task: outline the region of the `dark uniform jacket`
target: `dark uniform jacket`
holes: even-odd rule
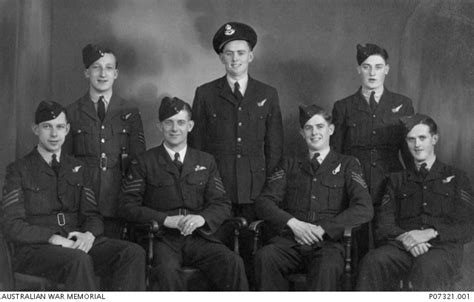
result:
[[[99,202],[99,208],[102,215],[106,217],[115,217],[117,209],[117,197],[120,190],[122,175],[125,175],[129,163],[129,159],[145,151],[145,143],[141,118],[138,109],[134,104],[114,95],[111,99],[103,123],[99,119],[88,93],[81,98],[67,107],[68,119],[71,125],[71,129],[63,149],[81,160],[90,171],[93,182],[93,189]]]
[[[394,239],[399,235],[408,231],[431,228],[435,229],[439,235],[431,243],[455,243],[461,245],[471,240],[472,234],[472,217],[474,217],[474,202],[469,181],[465,173],[461,171],[436,160],[424,181],[413,169],[390,174],[386,195],[385,193],[382,203],[376,217],[376,238],[381,242]]]
[[[154,220],[162,225],[166,217],[182,214],[192,214],[201,215],[206,221],[205,225],[197,230],[205,238],[213,241],[217,240],[213,235],[226,218],[230,218],[231,202],[227,197],[213,157],[206,153],[188,147],[184,160],[181,174],[171,159],[165,148],[161,146],[150,149],[136,160],[132,160],[132,164],[128,175],[124,180],[120,197],[120,201],[123,217],[130,221],[145,222]]]
[[[267,172],[270,174],[276,166],[282,154],[283,146],[283,140],[282,119],[279,104],[279,99],[276,89],[249,77],[248,84],[243,100],[238,104],[229,85],[225,76],[224,77],[198,87],[195,94],[193,105],[193,119],[196,125],[191,133],[190,145],[195,148],[212,154],[215,158],[227,192],[233,203],[242,204],[252,204],[263,188]]]
[[[84,182],[88,179],[82,162],[62,152],[60,160],[61,165],[58,178],[53,170],[41,156],[35,148],[31,153],[9,165],[7,170],[3,192],[2,208],[5,214],[4,231],[7,238],[14,243],[18,245],[47,244],[50,237],[55,233],[66,237],[72,231],[91,232],[96,238],[103,233],[103,224],[92,189]]]
[[[331,138],[331,144],[337,152],[357,157],[361,162],[365,178],[368,183],[374,203],[379,204],[383,193],[383,182],[386,173],[399,171],[403,169],[399,159],[399,150],[403,151],[402,155],[405,161],[411,157],[405,146],[403,131],[403,127],[399,121],[400,117],[414,114],[414,108],[410,99],[402,95],[394,93],[385,88],[375,112],[372,113],[369,104],[362,94],[361,88],[353,95],[338,101],[334,105],[332,114],[335,130]]]
[[[345,226],[356,226],[369,221],[373,215],[372,201],[363,178],[360,165],[354,157],[342,155],[331,150],[317,171],[313,173],[308,155],[290,159],[283,159],[280,165],[268,180],[264,189],[256,202],[257,216],[269,222],[284,234],[289,233],[285,229],[286,223],[293,217],[299,220],[319,225],[324,229],[326,238],[332,241],[341,240]]]

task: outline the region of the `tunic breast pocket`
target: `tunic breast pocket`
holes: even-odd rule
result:
[[[129,151],[129,145],[131,128],[130,125],[126,124],[113,124],[112,129],[114,138],[118,145],[118,151],[125,151],[127,154]]]
[[[269,116],[268,109],[266,106],[264,107],[257,107],[257,109],[249,111],[249,114],[251,126],[254,131],[256,140],[260,141],[264,140],[267,129],[266,128],[266,122]]]
[[[203,171],[199,171],[189,174],[186,178],[186,183],[187,187],[185,190],[183,187],[183,192],[185,199],[185,205],[189,208],[196,209],[201,208],[204,202],[203,197],[205,194],[206,186],[208,181],[209,175],[206,170],[201,170]]]
[[[172,178],[164,178],[158,179],[151,177],[151,179],[155,179],[155,181],[147,182],[147,187],[144,200],[147,204],[153,208],[158,209],[171,209],[176,207],[176,201],[178,197],[175,180]]]
[[[74,155],[79,156],[83,156],[88,155],[93,153],[93,144],[95,143],[94,139],[91,125],[83,124],[79,124],[71,130],[73,139]]]
[[[233,129],[231,129],[231,125],[229,125],[229,118],[222,112],[212,111],[208,117],[208,126],[206,130],[207,136],[211,138],[224,139],[228,137],[229,135],[233,133]]]
[[[404,190],[404,191],[397,192],[395,196],[399,204],[399,208],[400,218],[403,219],[409,218],[416,217],[420,214],[420,202],[417,202],[417,200],[415,192],[413,191],[408,190]]]
[[[455,191],[452,185],[444,184],[435,184],[432,189],[433,197],[429,200],[430,205],[430,209],[432,209],[434,215],[439,215],[452,213],[455,209],[454,204],[454,196]]]
[[[366,144],[370,143],[370,131],[371,129],[368,124],[366,119],[365,121],[362,117],[357,118],[349,118],[346,123],[347,130],[346,134],[346,138],[344,143],[347,149],[355,145]]]
[[[76,211],[80,208],[81,194],[83,187],[83,180],[80,174],[76,175],[70,175],[66,176],[66,186],[64,191],[59,193],[62,200],[63,206],[63,211]]]
[[[47,183],[35,181],[30,181],[23,186],[24,190],[24,196],[26,215],[36,215],[49,214],[53,208],[56,197],[52,195],[53,190],[49,186]]]
[[[330,175],[332,176],[326,176],[321,179],[322,189],[323,187],[322,194],[324,196],[320,196],[320,198],[325,200],[326,206],[327,209],[334,210],[340,212],[343,205],[343,199],[345,195],[345,179],[341,176],[336,176]]]
[[[396,114],[392,114],[392,116],[382,118],[382,129],[380,130],[382,135],[381,136],[384,141],[388,144],[393,145],[397,145],[401,142],[402,138],[402,134],[403,130],[401,125],[399,121],[400,116]]]

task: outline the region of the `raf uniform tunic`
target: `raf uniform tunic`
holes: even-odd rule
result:
[[[145,151],[145,143],[141,118],[137,106],[117,96],[113,95],[102,124],[93,105],[88,93],[81,98],[67,107],[68,118],[71,128],[65,145],[64,150],[84,162],[91,175],[94,193],[96,194],[101,214],[105,217],[117,217],[117,198],[120,190],[122,175],[126,174],[129,159]]]
[[[390,174],[388,188],[376,217],[376,238],[382,246],[368,254],[362,263],[358,286],[359,290],[389,290],[391,282],[397,284],[400,279],[409,276],[415,289],[427,291],[438,290],[449,290],[449,284],[462,262],[463,244],[470,241],[472,236],[472,218],[474,214],[474,204],[470,183],[465,173],[461,171],[436,160],[424,181],[413,169]],[[395,238],[403,233],[413,230],[420,230],[434,228],[438,233],[437,237],[429,241],[432,246],[427,253],[415,258],[408,252],[404,248]]]
[[[101,237],[103,230],[102,218],[99,212],[93,190],[86,183],[89,179],[82,162],[62,152],[58,176],[35,149],[30,154],[8,166],[3,193],[2,207],[4,214],[4,230],[6,238],[15,245],[14,270],[22,273],[44,276],[65,284],[66,290],[98,290],[94,277],[94,267],[100,275],[112,276],[112,290],[144,290],[144,251],[133,243]],[[88,254],[76,249],[65,248],[47,243],[49,239],[54,233],[66,237],[71,231],[90,232],[97,238]]]
[[[240,104],[236,100],[225,76],[224,77],[198,87],[195,94],[193,105],[193,119],[196,125],[191,133],[191,145],[198,149],[211,154],[215,157],[226,190],[233,204],[252,204],[260,193],[263,187],[267,173],[271,173],[281,158],[283,147],[283,139],[282,120],[278,96],[276,89],[249,77],[248,84],[244,97]]]
[[[167,216],[184,215],[192,214],[201,215],[205,220],[205,225],[197,229],[189,236],[182,236],[178,230],[164,227],[164,235],[154,242],[155,259],[154,270],[156,279],[160,290],[185,290],[185,285],[181,279],[179,271],[183,261],[188,264],[195,265],[204,272],[220,290],[247,290],[248,286],[241,258],[220,242],[215,233],[225,219],[230,218],[231,202],[227,197],[213,157],[208,154],[188,147],[184,160],[181,174],[162,145],[149,150],[132,162],[129,174],[124,180],[120,197],[121,210],[124,217],[132,221],[145,222],[155,220],[162,226]]]
[[[335,131],[331,138],[331,144],[339,153],[356,156],[362,165],[365,178],[369,186],[369,190],[375,205],[380,204],[384,188],[385,173],[400,171],[403,167],[399,159],[399,150],[403,151],[402,155],[405,161],[410,157],[404,143],[403,128],[399,121],[400,117],[414,114],[414,108],[410,99],[402,95],[391,92],[385,88],[375,111],[372,112],[368,103],[360,89],[354,94],[335,103],[332,112]]]
[[[271,244],[264,247],[257,252],[256,263],[256,269],[257,281],[261,290],[284,290],[288,287],[284,276],[290,273],[298,271],[307,266],[310,281],[308,285],[310,290],[335,290],[339,288],[338,280],[343,270],[343,249],[341,241],[345,226],[356,226],[371,220],[373,213],[372,202],[363,177],[360,165],[355,158],[339,154],[331,150],[326,157],[317,171],[313,173],[308,155],[298,158],[282,160],[281,165],[267,180],[267,184],[256,202],[256,209],[258,217],[268,222],[279,232],[279,236],[270,240]],[[299,220],[321,226],[325,230],[324,241],[316,244],[311,247],[299,245],[294,239],[294,233],[285,225],[293,217]]]

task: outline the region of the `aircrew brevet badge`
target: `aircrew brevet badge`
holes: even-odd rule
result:
[[[341,167],[341,163],[339,163],[339,164],[332,172],[333,175],[335,175],[340,172]]]
[[[227,36],[233,35],[235,32],[235,28],[234,30],[230,24],[228,24],[225,26],[225,30],[224,34]]]

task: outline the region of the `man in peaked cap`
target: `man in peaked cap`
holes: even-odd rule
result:
[[[85,76],[89,81],[89,89],[86,94],[67,107],[71,128],[65,146],[65,151],[82,160],[89,171],[93,180],[93,189],[98,201],[100,212],[104,216],[105,234],[110,237],[119,238],[120,232],[120,221],[117,217],[117,198],[120,188],[122,177],[127,172],[130,159],[145,151],[145,142],[141,117],[136,104],[125,100],[113,92],[113,84],[118,75],[118,62],[115,53],[111,50],[100,45],[89,44],[82,49]]]
[[[345,226],[356,226],[369,221],[373,214],[372,202],[362,175],[362,169],[357,159],[351,156],[341,155],[330,148],[329,140],[334,130],[330,114],[316,104],[300,108],[300,133],[307,145],[307,150],[298,157],[282,159],[279,165],[269,177],[263,190],[256,202],[257,217],[266,221],[279,234],[270,240],[271,243],[258,250],[255,257],[255,274],[259,290],[288,290],[288,283],[284,276],[303,271],[307,273],[307,290],[340,290],[344,264],[343,235]]]
[[[355,94],[335,102],[332,113],[335,127],[334,134],[331,139],[331,144],[336,151],[357,157],[362,165],[365,178],[375,206],[379,205],[383,194],[385,174],[402,170],[403,166],[399,159],[400,152],[405,162],[411,160],[403,139],[402,129],[399,123],[399,118],[405,116],[414,114],[414,109],[411,100],[405,96],[391,92],[384,85],[385,77],[389,73],[388,54],[386,50],[374,44],[362,45],[358,44],[356,57],[358,65],[357,71],[361,78],[362,85]],[[364,253],[367,248],[363,248],[362,246],[373,246],[371,226],[367,225],[360,233],[367,233],[362,236],[361,248]]]
[[[164,141],[162,145],[149,150],[132,162],[130,171],[124,181],[120,196],[120,203],[123,216],[132,221],[143,222],[154,220],[163,226],[164,235],[154,241],[154,258],[152,279],[157,281],[155,289],[169,291],[187,290],[180,271],[184,264],[199,268],[209,280],[216,290],[249,290],[242,259],[216,238],[215,233],[225,219],[230,217],[231,203],[228,199],[214,159],[212,155],[187,147],[187,135],[194,127],[190,105],[179,99],[166,97],[162,100],[159,110],[159,129],[163,133]]]
[[[251,223],[255,218],[254,202],[263,187],[266,178],[276,166],[283,152],[283,140],[282,119],[278,94],[276,89],[249,76],[248,72],[249,66],[254,58],[253,50],[257,42],[257,36],[253,28],[245,24],[236,22],[228,22],[218,29],[213,39],[213,47],[225,68],[226,75],[211,82],[204,84],[196,89],[193,105],[193,115],[195,126],[191,136],[190,144],[195,148],[212,154],[216,159],[219,171],[223,179],[225,189],[233,204],[233,215],[244,217]],[[242,232],[242,254],[247,264],[251,258],[251,239],[245,240],[248,234]]]
[[[438,127],[433,119],[425,115],[418,115],[402,118],[405,137],[409,150],[413,157],[413,162],[408,169],[390,174],[388,184],[380,206],[377,210],[375,236],[381,247],[369,252],[363,260],[360,268],[357,289],[367,291],[393,290],[400,280],[409,280],[413,289],[422,291],[453,290],[453,280],[461,265],[463,252],[463,244],[470,241],[472,236],[472,218],[474,214],[474,200],[469,180],[464,172],[441,162],[436,156],[435,147],[439,139]]]
[[[2,210],[4,214],[4,230],[6,238],[16,246],[13,258],[14,271],[23,273],[46,277],[65,285],[65,290],[83,291],[88,290],[99,290],[95,275],[111,278],[111,290],[145,290],[145,255],[142,248],[132,243],[103,237],[103,223],[97,206],[97,202],[82,162],[62,152],[61,147],[70,128],[65,108],[56,102],[42,101],[36,111],[33,131],[38,138],[38,145],[32,152],[8,166],[3,191]]]

